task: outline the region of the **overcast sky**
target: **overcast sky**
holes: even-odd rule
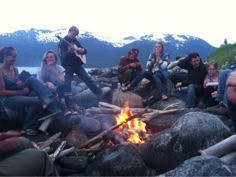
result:
[[[81,30],[92,32],[98,35],[111,38],[118,39],[131,35],[136,36],[150,34],[180,34],[196,36],[205,40],[215,47],[219,47],[226,37],[229,43],[236,43],[235,5],[236,0],[1,0],[0,18],[1,22],[0,33],[5,33],[32,28],[41,29],[47,29],[51,30],[63,28],[68,28],[72,25],[76,25]]]

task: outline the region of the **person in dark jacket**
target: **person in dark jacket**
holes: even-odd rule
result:
[[[72,101],[71,84],[73,77],[74,72],[88,87],[98,98],[101,98],[102,94],[102,90],[95,83],[92,79],[87,73],[83,66],[83,65],[86,61],[85,59],[85,55],[87,51],[80,43],[77,39],[76,37],[79,33],[79,29],[75,26],[71,26],[68,31],[68,34],[61,40],[60,41],[58,46],[60,59],[61,59],[61,64],[65,69],[65,101],[67,106],[69,110],[73,111],[73,106],[71,101]]]
[[[138,58],[139,50],[135,48],[132,48],[128,53],[128,55],[126,56],[122,56],[120,59],[118,70],[118,79],[120,83],[125,85],[127,84],[139,74],[142,70],[142,68],[141,63],[140,63]]]
[[[199,54],[194,52],[195,53],[190,53],[187,58],[184,59],[179,61],[177,65],[183,69],[187,70],[188,72],[188,78],[180,82],[177,82],[175,86],[177,88],[175,89],[182,88],[187,88],[187,92],[186,101],[187,107],[196,107],[198,102],[198,96],[199,98],[202,94],[203,96],[203,88],[204,80],[207,74],[207,69],[205,65],[203,63],[201,59]]]

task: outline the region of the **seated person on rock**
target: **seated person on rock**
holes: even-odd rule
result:
[[[47,111],[54,112],[58,111],[54,103],[53,95],[51,91],[46,87],[35,77],[29,74],[28,72],[24,71],[19,74],[16,66],[15,68],[16,55],[17,55],[16,51],[17,50],[10,46],[8,47],[3,47],[0,51],[0,58],[3,62],[0,68],[0,98],[2,103],[5,108],[15,112],[19,113],[17,118],[22,122],[23,126],[22,128],[30,135],[34,135],[37,131],[38,123],[37,119],[41,117],[42,111],[43,113],[45,108]],[[32,91],[38,96],[33,96],[29,95],[30,91]]]
[[[220,70],[219,75],[218,85],[216,95],[216,99],[218,103],[216,106],[208,107],[206,110],[207,112],[222,115],[228,115],[228,106],[227,89],[227,80],[230,75],[233,71],[234,70],[228,69],[223,69],[225,70]]]
[[[175,96],[182,99],[185,98],[186,103],[188,108],[192,107],[196,107],[198,103],[199,99],[198,99],[202,94],[203,96],[203,86],[204,80],[207,74],[207,70],[201,59],[199,54],[194,52],[195,53],[190,53],[187,58],[184,59],[179,61],[177,65],[182,68],[188,71],[188,78],[182,81],[175,84],[175,88],[177,89],[175,92]],[[182,88],[184,87],[187,89],[183,91],[178,91],[179,89],[177,88]]]
[[[142,70],[142,68],[141,63],[140,63],[138,58],[139,50],[135,48],[134,48],[129,51],[127,56],[122,56],[120,59],[119,65],[118,68],[118,80],[121,84],[125,84],[124,85],[128,83],[138,75]]]
[[[164,49],[163,43],[159,42],[158,41],[155,45],[155,48],[153,53],[151,53],[147,62],[147,68],[146,70],[142,72],[136,77],[128,84],[124,87],[123,86],[122,90],[125,91],[132,89],[134,87],[144,78],[148,79],[153,82],[155,86],[158,90],[160,93],[162,101],[168,99],[167,92],[164,86],[164,84],[168,77],[168,72],[167,67],[169,63],[170,58],[168,53],[165,52]]]
[[[209,63],[207,69],[208,69],[208,73],[204,80],[204,86],[203,84],[204,89],[203,102],[204,103],[206,107],[214,106],[218,104],[218,101],[216,101],[216,97],[217,89],[219,81],[219,70],[218,63],[214,61],[213,61]]]
[[[0,176],[54,176],[56,175],[54,166],[48,155],[44,152],[35,148],[34,147],[31,142],[31,141],[23,137],[21,137],[21,132],[15,131],[9,131],[5,132],[0,132]]]
[[[59,98],[62,98],[64,95],[64,80],[65,70],[61,65],[57,64],[58,60],[56,52],[52,51],[54,50],[49,50],[44,53],[41,65],[40,71],[39,78],[44,84],[46,86],[54,93],[56,93]]]

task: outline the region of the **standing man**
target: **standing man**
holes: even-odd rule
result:
[[[71,26],[68,31],[68,33],[59,43],[58,48],[62,66],[65,68],[65,101],[66,105],[69,110],[73,110],[73,106],[71,100],[72,93],[71,90],[71,84],[73,77],[74,72],[88,87],[98,98],[101,98],[102,94],[102,90],[95,83],[92,79],[87,73],[82,65],[86,62],[84,57],[87,52],[87,51],[80,43],[77,39],[76,37],[79,33],[79,29],[75,26]]]

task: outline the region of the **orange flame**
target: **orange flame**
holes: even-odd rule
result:
[[[127,141],[128,141],[135,144],[141,144],[145,142],[140,136],[142,133],[146,133],[146,123],[142,122],[139,118],[135,118],[125,123],[119,127],[118,127],[117,131],[121,134],[126,130],[128,135]],[[128,102],[126,102],[123,109],[122,109],[120,114],[117,116],[116,120],[117,124],[122,124],[120,123],[126,122],[126,121],[129,117],[133,115],[132,112],[129,107]]]

